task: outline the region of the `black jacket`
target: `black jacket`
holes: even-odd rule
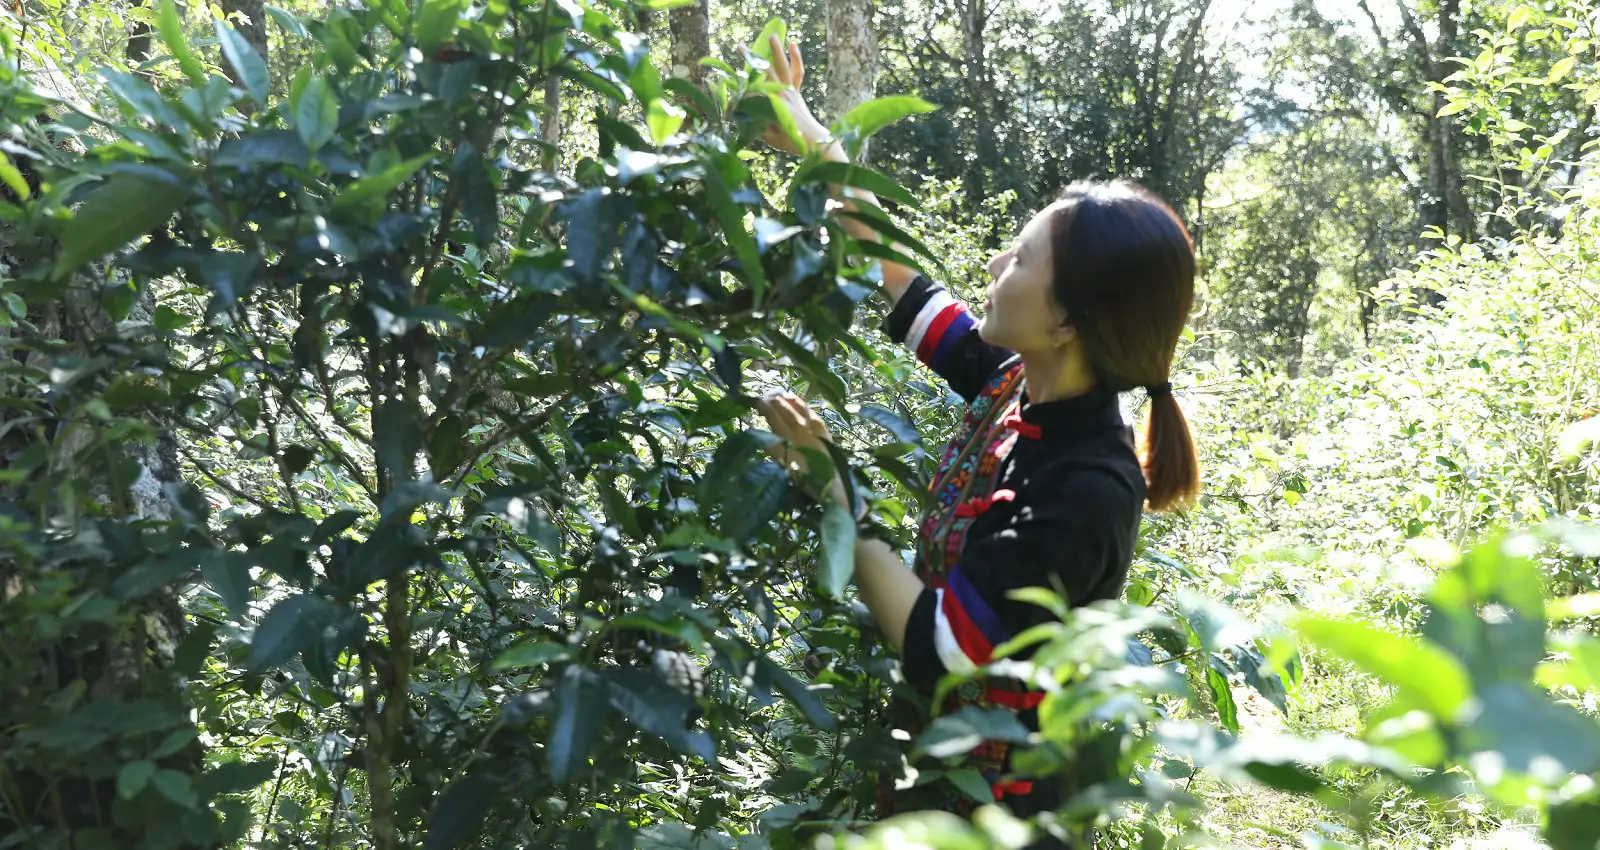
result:
[[[1098,390],[1077,397],[1022,406],[1018,438],[1002,461],[994,492],[1012,490],[1011,501],[996,501],[981,512],[970,526],[958,562],[948,566],[960,572],[961,604],[952,605],[929,587],[918,600],[908,622],[902,659],[906,679],[920,690],[930,691],[952,663],[966,665],[950,636],[980,627],[992,637],[1006,638],[1053,617],[1046,609],[1008,598],[1008,592],[1022,587],[1061,587],[1072,607],[1119,597],[1135,550],[1146,493],[1143,475],[1115,393]],[[966,307],[928,279],[917,278],[888,317],[885,330],[897,341],[905,343],[970,404],[997,373],[1015,366],[1017,355],[984,343]],[[1033,793],[1006,800],[1019,815],[1052,808],[1058,803],[1047,783],[1036,783]],[[1035,711],[1025,710],[1019,716],[1031,728],[1037,729]]]

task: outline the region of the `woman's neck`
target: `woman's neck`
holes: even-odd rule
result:
[[[1022,352],[1023,370],[1028,403],[1034,404],[1060,400],[1086,394],[1096,387],[1096,379],[1085,358],[1074,348],[1037,353]]]

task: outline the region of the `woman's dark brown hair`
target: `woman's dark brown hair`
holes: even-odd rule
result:
[[[1166,510],[1193,499],[1201,489],[1197,454],[1184,413],[1171,393],[1169,373],[1177,344],[1193,305],[1196,266],[1192,240],[1176,214],[1157,195],[1134,183],[1119,180],[1075,182],[1062,191],[1051,220],[1054,271],[1053,290],[1077,331],[1099,382],[1115,392],[1145,387],[1152,401],[1141,453],[1150,509]]]

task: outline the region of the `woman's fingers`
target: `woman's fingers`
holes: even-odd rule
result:
[[[788,402],[796,417],[799,424],[809,432],[820,437],[825,437],[829,434],[826,425],[816,413],[802,400],[791,394],[787,398]]]
[[[805,67],[797,43],[791,42],[789,46],[789,61],[792,73],[791,84],[798,89],[803,81],[805,72]]]
[[[775,35],[769,37],[769,51],[771,59],[763,73],[767,78],[779,83],[797,88],[803,83],[805,72],[803,58],[796,42],[791,42],[784,46]],[[741,47],[740,51],[748,61],[750,54],[746,48]]]
[[[791,394],[786,394],[782,401],[789,413],[793,426],[802,433],[809,433],[814,431],[811,424],[815,421],[815,414],[804,401]]]
[[[790,80],[790,71],[788,57],[784,48],[775,34],[769,37],[769,52],[772,58],[771,63],[771,69],[775,71],[777,80],[781,83],[787,84]]]
[[[779,76],[778,72],[773,63],[768,62],[762,73],[764,78],[770,81],[783,84],[784,80]],[[738,48],[748,63],[754,58],[751,53],[747,48],[742,47]]]
[[[780,394],[774,394],[757,403],[778,436],[788,439],[804,429],[803,421],[789,402]]]
[[[756,403],[771,425],[774,433],[787,441],[810,442],[815,439],[830,440],[831,435],[825,423],[805,401],[791,393],[782,392],[772,394]]]

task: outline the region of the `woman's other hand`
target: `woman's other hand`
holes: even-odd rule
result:
[[[807,147],[813,149],[826,144],[818,153],[823,161],[848,162],[848,156],[842,144],[836,139],[829,141],[831,133],[814,115],[798,89],[804,78],[804,65],[797,44],[790,43],[785,50],[777,36],[769,36],[768,46],[772,59],[765,73],[766,80],[782,87],[767,93],[777,110],[779,104],[792,115],[798,133]],[[892,304],[899,301],[918,273],[915,269],[890,260],[881,260],[883,290]],[[830,193],[842,202],[846,211],[855,210],[857,199],[875,207],[882,206],[872,193],[859,188],[851,188],[847,196],[843,186],[831,185]],[[775,123],[763,130],[763,139],[774,148],[796,154],[805,153],[781,126]],[[884,242],[874,225],[851,216],[840,219],[846,231],[857,240],[867,242]],[[896,249],[904,253],[906,249],[893,245]]]
[[[806,455],[797,449],[810,449],[827,455],[831,436],[826,426],[803,400],[791,393],[774,393],[757,404],[766,418],[773,433],[784,441],[768,449],[773,458],[785,467],[797,482],[803,482],[809,472]],[[845,506],[845,489],[836,472],[826,489],[827,498]]]
[[[829,137],[829,131],[815,116],[799,90],[804,79],[805,67],[797,44],[782,45],[776,36],[770,36],[768,44],[771,60],[765,72],[766,79],[782,87],[779,91],[769,92],[768,96],[777,104],[787,109],[792,116],[806,146],[814,147]],[[804,152],[781,126],[775,123],[764,129],[763,139],[775,148],[797,155]]]

